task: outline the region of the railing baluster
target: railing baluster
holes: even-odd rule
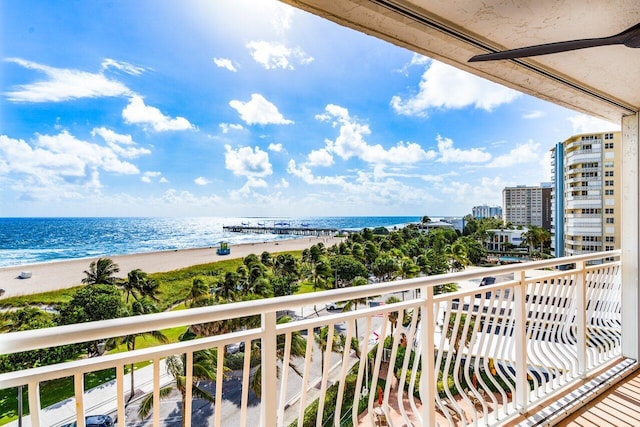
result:
[[[160,358],[154,358],[152,362],[153,370],[153,427],[160,427]]]
[[[272,311],[262,314],[262,337],[261,360],[262,386],[261,402],[262,414],[262,425],[267,426],[275,426],[277,421],[277,334],[276,324],[277,324],[276,312]]]
[[[436,386],[438,377],[435,371],[435,364],[433,354],[435,348],[434,341],[434,333],[437,323],[433,297],[433,287],[422,287],[421,292],[425,300],[422,307],[420,343],[421,341],[421,359],[422,367],[419,390],[423,405],[422,418],[422,425],[429,426],[436,426],[435,407],[435,402],[437,390]]]
[[[84,373],[75,373],[74,376],[74,391],[76,403],[76,419],[77,427],[85,427],[84,394]]]
[[[574,280],[576,285],[576,314],[577,336],[578,376],[585,379],[587,370],[587,360],[586,356],[587,342],[586,308],[586,278],[585,263],[582,261],[575,262],[576,268]]]
[[[325,400],[324,397],[326,393],[329,371],[331,364],[331,358],[333,345],[334,331],[334,324],[330,323],[328,326],[326,341],[326,347],[324,351],[324,363],[322,367],[322,374],[320,392],[321,399],[320,397],[318,404],[318,408],[316,420],[316,427],[322,427],[322,423],[323,417]]]
[[[222,400],[224,377],[224,345],[217,346],[216,371],[216,382],[215,405],[214,409],[215,419],[215,426],[222,427]]]
[[[519,283],[516,285],[514,294],[514,318],[515,322],[514,329],[516,364],[515,368],[516,372],[516,386],[515,407],[521,413],[525,413],[528,408],[528,396],[529,388],[527,378],[527,337],[526,326],[528,314],[526,308],[527,283],[525,277],[525,271],[521,270],[516,274],[514,273],[515,278]]]
[[[30,411],[30,415],[31,423],[32,427],[39,427],[40,425],[41,404],[40,403],[40,382],[28,382],[28,398]],[[21,391],[21,387],[19,390]]]
[[[194,356],[192,351],[187,351],[185,359],[185,383],[186,387],[185,394],[185,406],[183,409],[184,424],[187,426],[191,426],[192,412],[192,388],[191,384],[193,384],[193,366]]]
[[[124,364],[120,364],[115,367],[116,373],[116,381],[117,417],[119,426],[126,426],[125,404],[124,381]],[[135,390],[131,390],[132,395]]]
[[[286,401],[286,394],[288,381],[290,357],[292,341],[292,333],[288,331],[285,335],[285,349],[284,356],[282,364],[282,374],[280,392],[280,397],[278,405],[278,426],[284,426],[284,408]]]
[[[250,367],[251,357],[251,341],[247,341],[249,342],[245,342],[245,348],[243,364],[242,388],[241,407],[241,411],[240,426],[245,427],[247,424],[248,396],[249,390],[249,384],[251,365]]]
[[[306,401],[308,385],[310,373],[311,363],[313,348],[313,341],[314,343],[313,334],[314,334],[313,327],[309,327],[307,330],[307,344],[305,352],[305,367],[303,376],[301,396],[299,401],[298,422],[298,427],[303,427],[305,409],[306,407]]]

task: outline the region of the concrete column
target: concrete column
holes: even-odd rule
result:
[[[640,326],[638,314],[640,304],[638,288],[639,284],[639,255],[638,251],[640,238],[639,213],[639,147],[640,140],[639,127],[639,116],[638,114],[622,117],[622,148],[621,152],[622,176],[622,195],[621,202],[622,208],[621,223],[622,275],[622,351],[624,356],[638,360],[640,356],[639,337]]]

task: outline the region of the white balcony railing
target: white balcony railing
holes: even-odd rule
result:
[[[246,349],[259,342],[261,350],[261,396],[257,406],[248,404],[251,375],[249,351],[245,353],[243,369],[235,373],[237,381],[218,381],[212,385],[216,400],[211,404],[209,425],[256,425],[251,419],[259,410],[260,426],[302,424],[305,408],[311,404],[311,389],[324,396],[332,383],[337,397],[327,404],[320,398],[316,425],[358,425],[358,403],[366,407],[370,426],[376,414],[396,415],[409,425],[446,425],[450,422],[483,425],[500,425],[538,402],[578,381],[621,354],[621,290],[619,261],[620,251],[602,253],[521,264],[306,294],[29,331],[1,335],[0,353],[5,354],[129,335],[167,328],[259,316],[260,327],[139,350],[96,357],[0,375],[0,389],[27,385],[31,426],[48,426],[70,420],[51,420],[39,403],[39,385],[46,380],[70,376],[74,377],[77,426],[83,427],[85,410],[84,373],[115,367],[117,384],[104,400],[112,399],[119,426],[132,425],[140,420],[126,418],[124,365],[151,360],[153,367],[153,398],[152,425],[160,425],[160,362],[170,355],[186,355],[185,382],[191,384],[194,352],[213,348],[219,361],[224,360],[225,345],[244,341]],[[360,309],[300,319],[278,325],[279,312],[309,312],[331,301],[359,300],[400,292],[406,300],[393,304],[361,305]],[[320,358],[313,330],[328,325],[326,348],[333,349],[334,330],[340,330],[349,344],[357,336],[360,359],[354,351],[328,352]],[[176,409],[187,425],[199,425],[193,420],[191,388],[186,387],[185,406]],[[303,356],[292,357],[291,344],[297,333],[307,339]],[[241,390],[237,405],[223,405],[223,395],[231,385]],[[463,285],[459,292],[434,295],[435,288],[452,282]],[[498,278],[496,284],[479,288],[478,284],[484,275]],[[218,378],[224,378],[223,362],[214,366]],[[293,362],[301,377],[288,367]],[[353,421],[343,423],[350,414]]]

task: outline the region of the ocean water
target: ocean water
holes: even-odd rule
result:
[[[343,230],[359,230],[365,227],[396,226],[419,221],[421,217],[307,217],[285,218],[243,217],[193,217],[189,218],[0,218],[0,267],[15,266],[56,261],[180,249],[216,246],[222,241],[234,244],[270,241],[299,237],[287,235],[224,233],[222,229],[223,225],[272,225],[279,222],[287,223],[293,227],[305,225],[311,228],[335,228]]]

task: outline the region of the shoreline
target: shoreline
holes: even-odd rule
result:
[[[206,264],[227,259],[243,258],[250,254],[260,255],[264,250],[271,253],[304,250],[319,242],[324,242],[328,247],[335,238],[331,237],[314,237],[300,238],[231,245],[231,255],[216,255],[217,247],[194,248],[111,256],[105,256],[111,259],[119,266],[120,270],[116,277],[126,277],[127,273],[136,268],[148,273],[166,272],[197,265]],[[84,271],[88,269],[91,262],[101,257],[93,257],[80,259],[57,261],[9,267],[0,267],[0,288],[6,291],[0,299],[23,295],[33,294],[74,287],[82,285],[82,280],[85,276]],[[20,279],[19,274],[24,271],[30,271],[32,275],[29,279]]]

